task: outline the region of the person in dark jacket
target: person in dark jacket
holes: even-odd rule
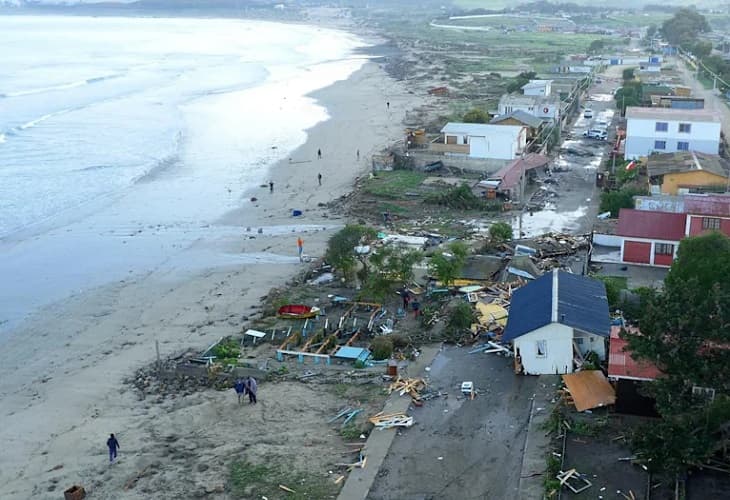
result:
[[[257,395],[257,384],[256,380],[252,377],[248,377],[246,384],[247,389],[249,397],[250,404],[256,404],[257,402],[256,393]]]
[[[110,463],[112,463],[117,456],[117,450],[121,448],[118,441],[112,432],[106,443],[109,450],[109,455]]]
[[[236,380],[234,387],[238,397],[238,402],[240,405],[245,394],[245,390],[246,388],[245,384],[243,380],[239,378],[239,379]]]

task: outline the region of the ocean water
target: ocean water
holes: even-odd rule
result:
[[[246,191],[268,180],[268,168],[306,140],[305,130],[328,117],[326,110],[305,94],[350,76],[366,60],[353,52],[364,43],[347,33],[311,27],[242,20],[0,16],[0,177],[0,331],[11,328],[38,307],[92,287],[153,270],[183,249],[211,234],[211,224],[225,212],[242,205]]]

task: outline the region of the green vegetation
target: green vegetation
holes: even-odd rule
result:
[[[646,195],[646,190],[641,188],[629,185],[616,191],[611,191],[602,193],[599,209],[600,212],[610,212],[612,218],[617,218],[621,208],[634,208],[633,196]]]
[[[462,120],[465,123],[488,123],[492,117],[487,112],[480,109],[472,109],[464,114]]]
[[[457,187],[451,187],[444,191],[428,195],[424,200],[425,203],[447,207],[460,210],[488,210],[490,211],[499,210],[501,204],[498,202],[490,202],[475,195],[470,187],[465,182]]]
[[[394,347],[393,342],[391,338],[386,336],[379,336],[374,338],[370,348],[374,360],[384,360],[390,358],[393,352]]]
[[[706,18],[700,14],[693,8],[682,8],[677,11],[674,16],[663,22],[661,30],[664,37],[671,45],[680,46],[688,50],[690,46],[694,44],[700,34],[711,30],[710,26]]]
[[[594,276],[605,284],[606,291],[609,307],[612,309],[618,308],[621,302],[620,298],[621,290],[624,290],[628,288],[627,283],[627,277],[602,276],[598,275]]]
[[[536,78],[537,74],[533,71],[528,72],[523,72],[518,75],[508,84],[507,89],[509,93],[518,91],[531,80]]]
[[[429,271],[441,282],[443,286],[450,286],[458,276],[466,261],[468,250],[465,244],[457,241],[450,244],[448,248],[449,253],[441,251],[436,252],[431,258],[428,265]]]
[[[413,266],[422,260],[424,254],[417,250],[409,250],[398,247],[389,246],[380,248],[375,252],[371,254],[367,262],[370,269],[364,280],[363,296],[382,302],[390,293],[395,284],[402,285],[411,282],[414,276]]]
[[[228,484],[231,497],[245,499],[266,497],[272,500],[277,499],[303,500],[335,498],[339,487],[326,478],[305,472],[297,472],[292,470],[290,466],[281,466],[269,460],[264,464],[255,464],[245,461],[236,461],[231,465]],[[292,489],[296,493],[288,493],[279,488],[280,483]]]
[[[356,425],[350,422],[348,424],[341,428],[340,433],[341,437],[347,441],[357,440],[362,433],[362,430]]]
[[[375,196],[397,199],[403,198],[404,193],[415,190],[418,188],[426,177],[424,173],[406,170],[396,170],[391,172],[380,172],[372,178],[367,180],[363,188],[365,192]]]
[[[446,326],[446,340],[454,341],[455,342],[459,340],[465,331],[469,329],[471,324],[475,322],[475,315],[474,310],[470,304],[461,300],[451,311],[449,315],[448,322]]]
[[[597,54],[604,50],[604,49],[606,45],[605,41],[601,39],[596,39],[598,40],[593,40],[590,44],[588,48],[588,53],[593,54]]]
[[[491,225],[489,229],[489,235],[493,242],[500,243],[511,240],[513,237],[513,232],[512,228],[509,224],[502,222],[498,222]]]
[[[625,80],[622,86],[615,93],[614,98],[616,102],[616,106],[624,116],[626,107],[631,106],[639,106],[642,104],[643,94],[643,88],[641,82],[638,80]],[[625,72],[632,69],[628,69]]]
[[[240,353],[240,346],[238,342],[231,337],[227,337],[220,342],[211,350],[210,354],[216,357],[215,362],[225,365],[237,364]]]
[[[725,444],[728,438],[726,424],[730,419],[730,351],[726,347],[730,341],[730,266],[730,239],[719,232],[681,240],[678,255],[665,281],[664,291],[656,295],[647,306],[641,319],[641,335],[622,332],[635,356],[655,363],[665,374],[651,384],[650,390],[662,419],[639,428],[631,440],[634,451],[642,456],[650,470],[681,473],[694,466],[702,464],[717,453],[725,453]],[[698,391],[692,388],[709,388]]]
[[[328,248],[325,257],[326,261],[342,272],[348,279],[352,278],[352,273],[355,267],[357,260],[354,250],[356,246],[373,240],[376,236],[376,232],[374,229],[359,225],[348,225],[330,238],[328,244]]]

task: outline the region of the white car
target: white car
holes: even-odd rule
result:
[[[587,119],[593,118],[593,111],[590,109],[585,109],[584,114],[583,112],[583,117]]]
[[[606,131],[598,129],[589,129],[583,133],[583,136],[587,138],[599,140],[605,140],[607,139],[607,135]]]

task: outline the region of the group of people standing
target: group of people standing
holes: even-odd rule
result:
[[[257,383],[254,378],[249,376],[248,378],[242,379],[240,378],[236,380],[234,387],[238,397],[238,403],[241,404],[243,399],[247,394],[249,397],[249,404],[256,404],[257,402],[256,393],[257,395]]]

